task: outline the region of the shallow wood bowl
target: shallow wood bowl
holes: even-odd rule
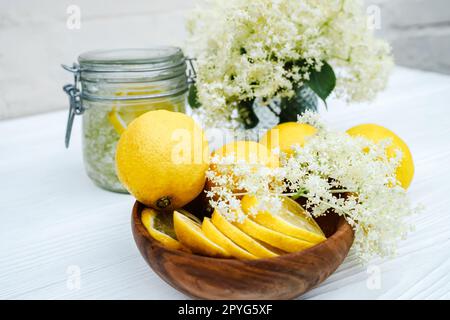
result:
[[[194,298],[207,299],[263,299],[267,300],[276,299],[289,299],[296,298],[319,284],[334,272],[347,255],[354,238],[353,231],[343,218],[333,214],[317,219],[318,223],[327,236],[327,240],[315,246],[300,252],[282,255],[278,257],[254,260],[244,260],[213,258],[192,254],[166,248],[153,238],[149,234],[141,222],[141,213],[145,206],[136,201],[132,214],[132,229],[135,241],[142,255],[152,269],[163,279],[174,288]]]

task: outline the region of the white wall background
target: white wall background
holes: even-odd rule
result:
[[[0,0],[0,119],[2,119],[67,108],[67,100],[60,87],[71,80],[70,76],[59,67],[60,63],[70,63],[76,60],[78,54],[84,51],[100,48],[137,47],[168,44],[183,45],[185,36],[184,25],[185,17],[195,0],[129,0],[125,1],[87,0]],[[450,0],[372,0],[368,3],[375,3],[382,8],[382,28],[379,33],[392,41],[395,51],[397,63],[408,66],[450,73]],[[77,4],[81,10],[81,30],[71,30],[66,27],[67,6]]]
[[[128,0],[124,1],[90,0],[42,0],[38,1],[28,0],[0,0],[0,119],[53,110],[67,107],[67,99],[61,88],[64,83],[72,81],[69,73],[62,70],[60,63],[73,63],[81,52],[94,49],[129,47],[140,47],[169,44],[182,46],[184,37],[184,15],[192,5],[193,0]],[[67,7],[73,3],[81,8],[81,30],[71,30],[66,27]]]
[[[378,31],[380,35],[388,39],[393,46],[396,62],[400,65],[443,73],[450,74],[450,0],[365,0],[369,5],[374,4],[380,7],[381,11],[381,29]]]

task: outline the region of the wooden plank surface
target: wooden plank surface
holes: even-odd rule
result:
[[[63,144],[66,116],[64,111],[0,122],[0,299],[185,299],[186,297],[168,286],[146,266],[133,241],[130,228],[130,218],[133,199],[129,196],[106,192],[94,186],[84,173],[81,154],[80,123],[76,123],[71,149],[65,150]],[[450,299],[450,77],[401,68],[397,68],[386,91],[372,104],[348,106],[336,101],[329,103],[329,111],[320,111],[330,124],[342,130],[360,123],[371,122],[386,126],[399,134],[410,146],[416,165],[416,174],[410,192],[411,199],[426,206],[423,214],[411,218],[416,224],[416,230],[400,245],[399,256],[390,260],[374,260],[367,266],[359,266],[351,254],[339,269],[319,287],[309,292],[301,298],[317,299]]]

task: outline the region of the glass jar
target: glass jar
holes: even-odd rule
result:
[[[88,176],[99,186],[105,189],[116,192],[127,192],[118,179],[116,174],[115,157],[116,146],[121,134],[132,120],[149,111],[162,109],[180,112],[185,112],[186,94],[188,87],[188,83],[186,59],[181,49],[174,47],[163,47],[161,48],[108,50],[88,52],[80,55],[77,63],[72,67],[62,66],[67,70],[73,72],[75,77],[75,84],[65,85],[64,89],[70,98],[70,109],[66,135],[66,148],[69,143],[72,124],[75,115],[83,114],[83,127],[82,134],[84,163]]]

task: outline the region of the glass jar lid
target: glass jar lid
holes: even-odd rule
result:
[[[102,50],[89,51],[80,55],[78,60],[81,70],[87,72],[116,72],[139,71],[156,71],[174,68],[181,66],[185,66],[185,57],[181,49],[177,47],[158,47],[154,48],[136,48],[124,49]]]
[[[186,59],[181,49],[177,47],[155,47],[153,48],[142,48],[103,50],[92,51],[81,54],[78,59],[80,79],[82,88],[82,99],[87,100],[131,100],[155,98],[180,94],[188,90],[188,81],[186,73],[187,68]],[[122,95],[117,95],[118,91]]]

